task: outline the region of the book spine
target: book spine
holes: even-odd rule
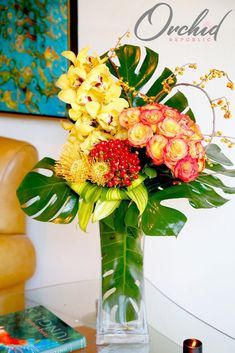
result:
[[[42,353],[64,353],[71,352],[75,350],[81,349],[86,347],[86,340],[84,336],[83,338],[82,338],[78,340],[61,345],[57,347],[52,348],[41,352]]]

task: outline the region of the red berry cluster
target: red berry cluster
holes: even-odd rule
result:
[[[90,155],[92,157],[105,162],[109,165],[110,171],[106,174],[104,176],[107,181],[106,186],[111,187],[119,186],[120,187],[130,186],[133,180],[138,178],[138,172],[141,170],[140,163],[137,153],[131,151],[131,147],[127,139],[123,140],[116,139],[116,140],[101,141],[91,150]]]

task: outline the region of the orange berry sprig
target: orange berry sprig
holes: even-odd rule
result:
[[[123,38],[130,38],[131,34],[129,30],[127,30],[122,36],[118,37],[118,40],[114,48],[110,48],[108,55],[109,59],[115,58],[116,56],[116,52],[114,51],[122,45],[122,43],[121,42]]]
[[[163,92],[166,93],[170,93],[171,89],[171,87],[175,82],[174,77],[181,76],[183,76],[185,72],[186,68],[195,69],[197,69],[197,64],[195,63],[188,63],[179,67],[179,66],[176,67],[174,71],[169,77],[162,81],[163,88]],[[159,94],[160,95],[161,91]]]
[[[166,93],[170,93],[171,87],[175,82],[174,77],[178,75],[182,76],[185,72],[185,68],[190,68],[197,69],[197,65],[194,63],[188,63],[180,67],[176,67],[173,73],[168,77],[166,79],[162,81],[163,88],[161,92],[160,91],[159,96],[164,94]],[[149,104],[156,102],[157,97],[155,96],[150,96],[150,97],[145,95],[140,92],[136,91],[135,87],[131,87],[127,81],[125,82],[122,77],[119,80],[119,84],[121,85],[125,92],[130,92],[134,97],[137,96],[141,97],[146,103],[151,103]]]
[[[227,119],[231,118],[232,116],[230,109],[230,103],[226,97],[218,98],[212,100],[208,94],[204,89],[205,83],[212,79],[217,78],[226,77],[228,80],[227,87],[233,90],[235,85],[233,83],[225,72],[220,70],[215,69],[211,69],[209,74],[204,76],[200,77],[201,81],[202,82],[198,83],[194,80],[193,84],[187,83],[179,83],[175,84],[171,87],[168,81],[166,80],[162,82],[163,86],[163,90],[166,93],[170,93],[173,88],[180,86],[184,86],[193,87],[201,90],[206,96],[211,106],[212,110],[213,119],[212,120],[212,133],[209,135],[205,135],[211,137],[205,141],[210,145],[212,143],[213,137],[217,137],[215,127],[216,118],[215,113],[215,108],[218,107],[224,112],[224,118]],[[226,136],[222,136],[221,142],[226,143],[228,147],[232,148],[234,144],[230,139],[234,139]],[[183,75],[185,69],[177,67],[176,70],[180,75]],[[156,102],[164,95],[160,92],[156,97]],[[191,64],[189,67],[197,68],[196,64]],[[172,75],[168,78],[172,79]]]
[[[235,146],[235,142],[232,141],[235,140],[235,137],[224,135],[223,136],[223,132],[218,130],[218,131],[215,132],[214,136],[215,138],[219,138],[222,143],[226,144],[228,148],[231,148]],[[211,136],[207,134],[203,134],[203,136],[209,137]],[[209,142],[209,140],[205,139],[205,142]]]
[[[224,112],[224,118],[226,119],[230,119],[232,116],[230,109],[230,103],[227,99],[226,97],[223,97],[219,98],[212,100],[211,106],[214,108],[218,107],[219,108]]]
[[[196,85],[200,86],[201,88],[205,88],[205,84],[210,81],[216,78],[223,78],[223,77],[227,78],[227,83],[226,85],[229,89],[234,90],[234,84],[225,71],[216,69],[210,69],[209,73],[204,75],[200,77],[200,81],[198,84],[196,81],[192,82]]]

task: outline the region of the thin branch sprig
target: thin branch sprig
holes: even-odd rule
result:
[[[228,81],[227,86],[229,88],[233,90],[234,90],[234,84],[233,82],[225,71],[216,69],[210,69],[210,70],[209,74],[205,74],[204,76],[200,77],[200,81],[201,80],[198,84],[195,85],[202,87],[200,88],[204,88],[204,83],[208,82],[208,81],[213,79],[215,78],[219,78],[226,77]]]
[[[130,107],[132,107],[132,104],[130,98],[128,94],[128,90],[125,86],[122,80],[122,78],[120,74],[119,73],[118,68],[115,63],[114,63],[110,57],[108,57],[108,59],[113,68],[114,69],[117,76],[119,80],[119,82],[122,87],[127,100]]]
[[[107,56],[108,60],[112,66],[118,78],[119,82],[122,87],[127,100],[130,107],[132,107],[132,104],[130,98],[128,94],[128,89],[125,85],[121,76],[119,73],[117,65],[114,63],[112,59],[116,57],[116,49],[118,49],[120,47],[122,39],[126,37],[130,37],[130,32],[128,29],[122,36],[118,37],[118,40],[115,46],[115,47],[110,49]]]
[[[122,36],[118,37],[118,40],[115,46],[115,47],[110,49],[108,55],[109,58],[113,58],[116,57],[116,49],[118,49],[122,44],[121,42],[123,38],[127,37],[128,39],[130,36],[130,30],[126,30],[126,31]]]

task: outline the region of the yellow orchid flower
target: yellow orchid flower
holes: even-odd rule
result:
[[[71,51],[63,51],[62,54],[63,56],[72,62],[75,67],[78,67],[83,66],[84,70],[85,68],[87,73],[88,72],[94,67],[105,62],[108,59],[106,58],[101,59],[96,53],[95,56],[89,56],[88,53],[89,49],[90,48],[86,47],[82,49],[81,49],[77,55],[77,56]]]
[[[116,133],[120,126],[119,119],[119,115],[124,108],[128,107],[128,105],[127,101],[121,98],[117,98],[110,103],[106,105],[103,105],[101,110],[99,114],[97,114],[96,120],[105,131],[108,131],[113,133],[114,134]]]
[[[76,93],[77,89],[81,86],[83,82],[87,83],[87,76],[97,65],[104,68],[99,68],[98,71],[99,72],[103,70],[106,71],[105,68],[106,66],[101,63],[105,60],[102,60],[97,57],[93,58],[88,55],[88,48],[84,48],[79,52],[77,56],[71,51],[65,51],[61,54],[73,63],[69,68],[67,73],[60,76],[56,83],[56,85],[62,90],[59,94],[59,98],[66,103],[71,104],[75,101],[76,97]],[[92,75],[88,77],[92,78]]]
[[[59,99],[60,99],[65,102],[71,104],[75,101],[76,97],[76,92],[77,90],[85,79],[86,77],[86,71],[82,68],[75,68],[74,66],[70,66],[70,67],[67,74],[62,74],[57,81],[56,84],[57,87],[61,88],[61,90],[59,93]]]
[[[71,51],[63,51],[61,55],[65,57],[65,58],[69,60],[74,64],[75,64],[76,59],[76,55]]]
[[[68,104],[72,104],[76,99],[76,94],[75,90],[68,88],[69,89],[64,89],[58,93],[58,98],[62,101]]]
[[[77,55],[77,56],[71,51],[64,51],[62,52],[62,56],[63,56],[67,59],[71,61],[74,65],[75,66],[79,66],[87,63],[87,60],[89,48],[88,47],[84,47],[86,48],[81,49]]]
[[[72,120],[76,121],[80,118],[82,114],[81,110],[79,110],[71,108],[70,110],[69,108],[69,116]]]
[[[86,110],[91,117],[95,119],[97,116],[100,109],[100,103],[93,101],[89,102],[85,105]]]
[[[113,138],[117,139],[124,140],[128,138],[128,130],[124,128],[119,126],[117,130],[117,132],[114,136],[113,134]]]
[[[98,143],[103,140],[107,140],[111,138],[111,135],[97,129],[93,131],[92,131],[88,137],[86,138],[84,142],[80,144],[80,147],[81,149],[84,153],[89,154],[89,153],[94,146]]]
[[[94,127],[92,127],[89,123],[85,122],[83,122],[77,121],[75,124],[76,129],[84,138],[84,136],[88,136],[94,129]]]
[[[66,74],[62,74],[56,82],[56,86],[63,90],[64,89],[70,88],[68,87],[70,86],[69,83],[68,75]]]
[[[119,98],[121,94],[122,89],[121,88],[117,83],[113,82],[112,85],[111,84],[109,88],[106,92],[106,96],[105,98],[107,102],[112,101],[115,99]],[[128,107],[129,106],[126,100],[127,105],[124,107]]]

